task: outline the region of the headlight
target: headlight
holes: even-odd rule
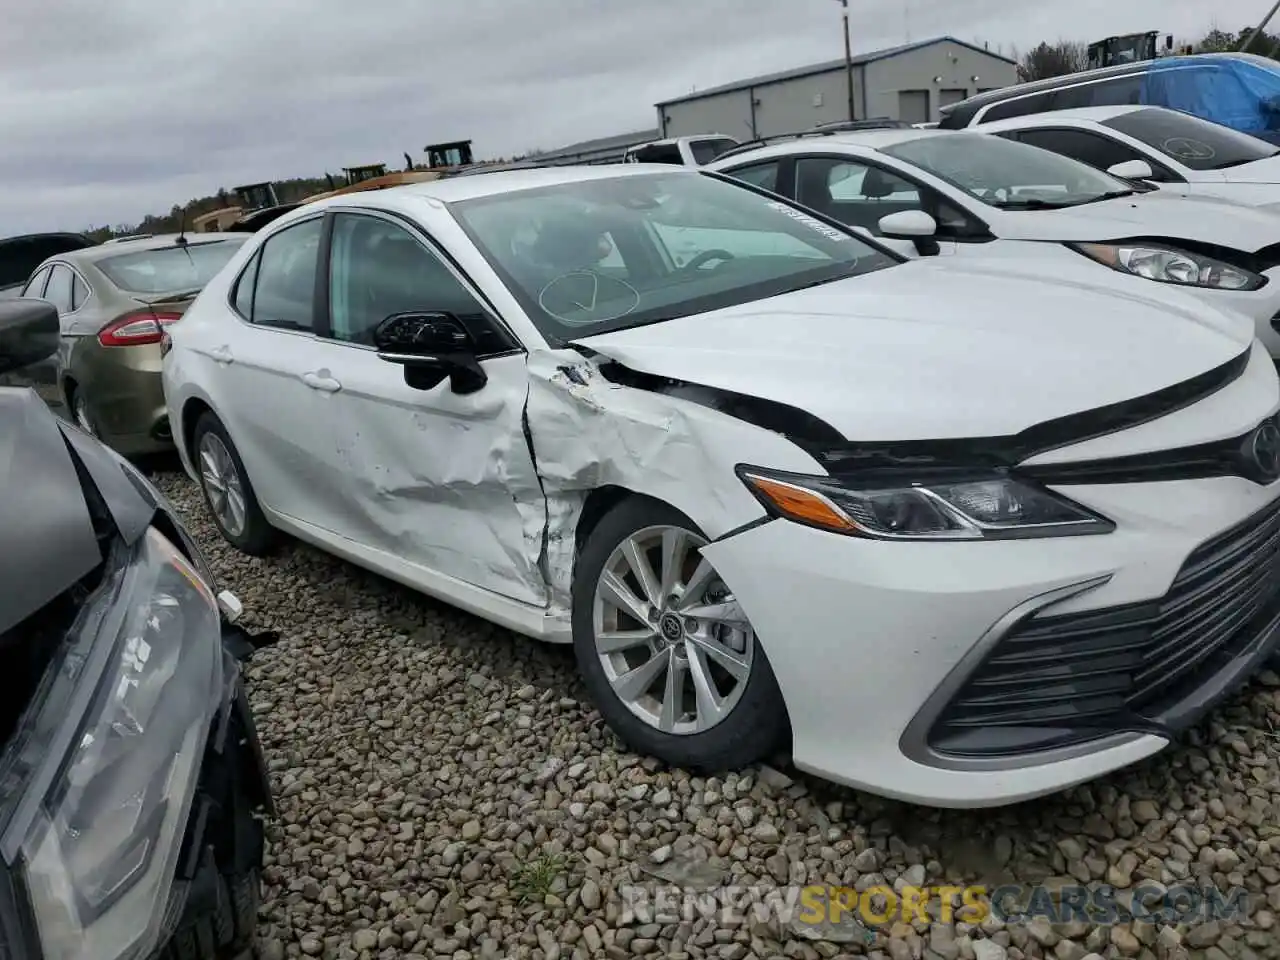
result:
[[[1161,282],[1205,288],[1242,291],[1256,290],[1267,282],[1266,278],[1251,271],[1205,256],[1158,245],[1135,244],[1075,243],[1067,245],[1096,261],[1119,271]]]
[[[1002,539],[1108,533],[1115,528],[1113,523],[1042,487],[1004,475],[945,481],[853,484],[832,478],[782,473],[741,466],[739,476],[772,515],[844,535],[893,540],[965,540]]]
[[[47,686],[3,760],[8,773],[30,764],[26,787],[0,843],[8,863],[20,858],[45,960],[111,960],[150,954],[160,938],[176,863],[208,733],[223,683],[219,617],[214,596],[179,551],[152,528],[83,610],[47,677]]]

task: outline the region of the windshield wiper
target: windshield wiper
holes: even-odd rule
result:
[[[1137,191],[1132,188],[1123,190],[1109,191],[1085,198],[1068,200],[1048,200],[1040,198],[1011,199],[994,203],[999,209],[1020,209],[1031,210],[1058,209],[1088,204],[1105,200],[1134,195]]]

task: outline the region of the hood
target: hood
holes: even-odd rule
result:
[[[1227,182],[1280,184],[1280,153],[1274,156],[1227,168],[1216,172],[1222,175]]]
[[[0,533],[6,544],[24,544],[22,549],[0,550],[0,635],[36,612],[93,570],[104,559],[82,484],[82,475],[100,496],[116,534],[127,544],[137,540],[152,522],[158,506],[141,484],[134,481],[124,460],[97,440],[57,418],[35,391],[25,388],[0,388],[0,507]]]
[[[1231,202],[1225,198],[1185,193],[1172,189],[1160,189],[1151,192],[1055,210],[1000,211],[995,232],[1003,239],[1034,240],[1064,242],[1091,242],[1142,237],[1196,240],[1251,253],[1280,241],[1280,219],[1272,213]]]
[[[1076,272],[1054,279],[935,258],[717,311],[579,339],[575,342],[634,370],[786,404],[819,417],[850,440],[893,441],[1011,435],[1045,421],[1144,396],[1200,375],[1243,354],[1253,342],[1253,325],[1238,315],[1221,313],[1182,293],[1098,287],[1097,276]]]
[[[102,558],[76,467],[54,415],[33,390],[0,387],[0,530],[9,549],[0,550],[0,635],[39,610],[94,569]]]

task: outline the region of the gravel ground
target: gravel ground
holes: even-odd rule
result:
[[[529,642],[298,544],[265,561],[242,557],[221,542],[186,476],[165,469],[156,480],[188,518],[220,577],[244,601],[248,623],[282,631],[281,643],[258,654],[250,668],[250,687],[278,801],[264,883],[261,957],[373,958],[818,957],[869,955],[879,960],[1128,957],[1280,957],[1280,805],[1280,678],[1268,673],[1176,748],[1133,769],[1045,800],[988,812],[936,811],[885,801],[767,767],[710,778],[693,777],[623,751],[586,702],[568,650]],[[1028,883],[1114,885],[1119,896],[1148,880],[1169,886],[1198,881],[1250,891],[1250,920],[1175,927],[1132,922],[1113,925],[896,922],[864,936],[831,931],[832,940],[812,939],[779,920],[661,922],[627,914],[617,892],[625,885],[676,879],[700,886],[821,883],[852,886]]]

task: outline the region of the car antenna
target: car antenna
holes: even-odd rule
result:
[[[180,214],[180,230],[179,235],[175,240],[175,244],[181,246],[186,246],[188,242],[185,236],[185,231],[186,209],[183,207]]]

